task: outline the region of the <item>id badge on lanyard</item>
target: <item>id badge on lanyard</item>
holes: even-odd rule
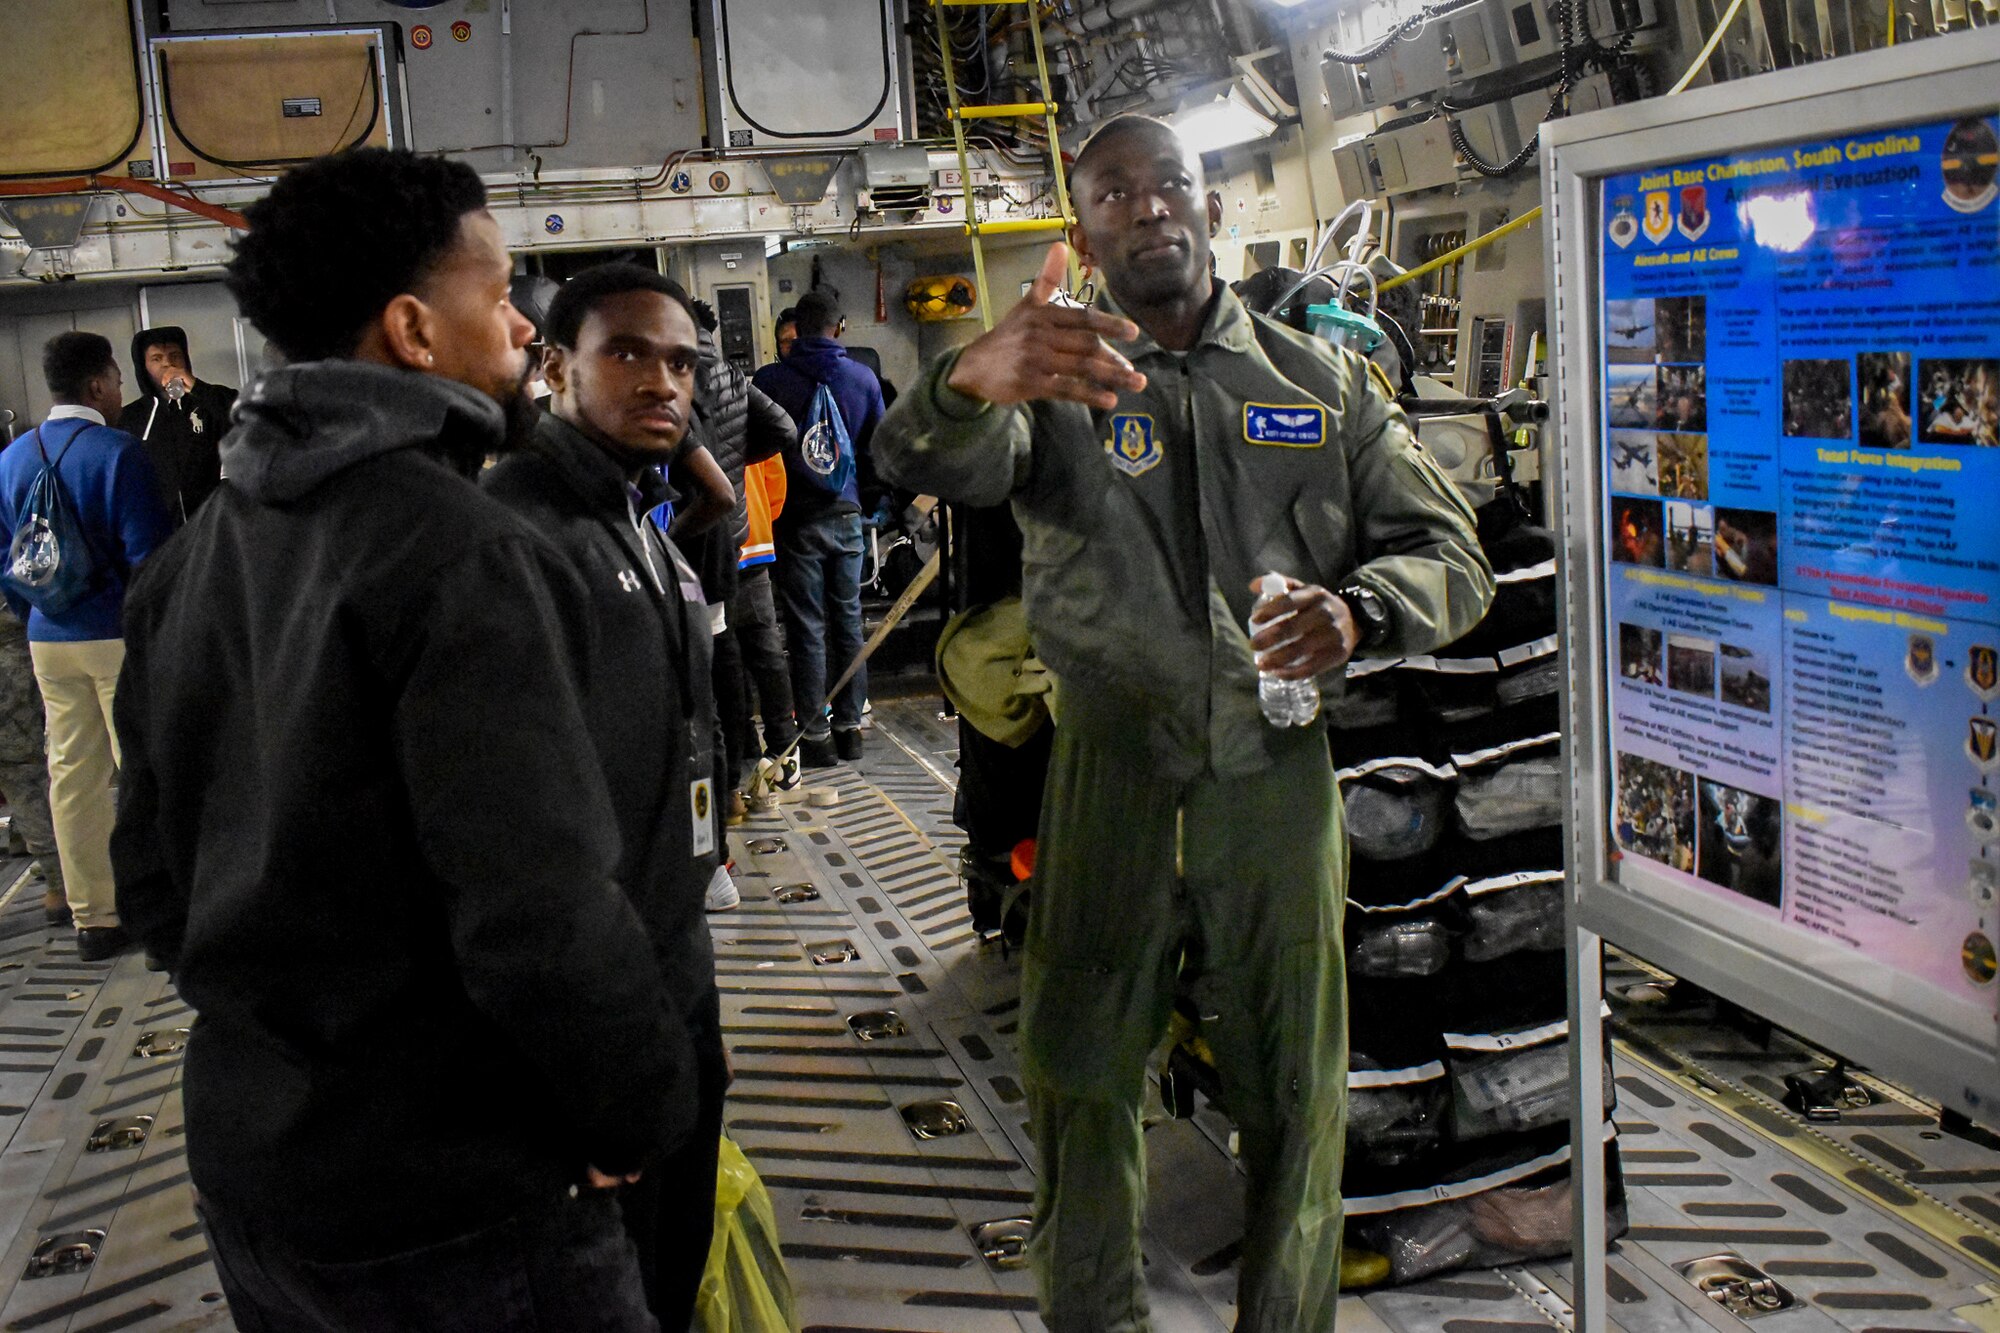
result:
[[[713,777],[702,777],[690,782],[691,853],[698,857],[713,854],[717,849]],[[677,549],[669,543],[662,543],[670,557],[685,609],[703,611],[699,619],[704,626],[708,623],[703,592],[698,576]],[[699,749],[699,728],[690,723],[691,748]],[[695,754],[698,763],[707,757]]]
[[[692,854],[697,857],[715,853],[716,844],[712,778],[705,777],[693,781],[690,786],[690,806],[692,818]]]

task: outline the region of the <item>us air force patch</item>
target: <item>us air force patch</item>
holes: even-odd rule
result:
[[[1116,414],[1110,418],[1110,436],[1105,446],[1113,465],[1129,476],[1140,476],[1158,465],[1163,455],[1156,436],[1154,419],[1147,413]]]
[[[1967,665],[1963,674],[1967,685],[1982,702],[1991,702],[2000,697],[2000,652],[1992,645],[1974,645],[1969,649]]]
[[[1245,403],[1243,427],[1246,443],[1298,448],[1319,448],[1325,443],[1325,409],[1317,404],[1279,405]]]

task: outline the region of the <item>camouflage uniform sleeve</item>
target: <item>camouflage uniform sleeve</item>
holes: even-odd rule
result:
[[[1004,503],[1027,478],[1030,458],[1031,418],[1025,406],[1003,407],[977,400],[949,388],[946,383],[958,357],[955,351],[937,358],[912,390],[902,395],[875,431],[872,450],[878,472],[894,484],[949,500],[984,507]]]
[[[1491,568],[1479,546],[1473,513],[1450,480],[1418,444],[1381,371],[1359,357],[1349,356],[1344,428],[1360,566],[1350,578],[1380,595],[1392,614],[1390,639],[1371,649],[1371,656],[1395,656],[1426,653],[1464,635],[1484,616],[1496,589]]]

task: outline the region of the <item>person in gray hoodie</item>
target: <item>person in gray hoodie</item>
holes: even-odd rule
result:
[[[251,209],[228,276],[243,310],[289,361],[246,391],[223,452],[231,480],[142,571],[126,602],[127,658],[116,705],[125,756],[113,853],[126,921],[197,1011],[184,1077],[189,1172],[232,1317],[240,1329],[654,1329],[615,1194],[694,1128],[694,1050],[637,914],[616,878],[620,840],[573,665],[593,662],[595,629],[579,577],[553,546],[471,480],[486,455],[504,446],[531,328],[508,303],[509,260],[477,175],[460,162],[363,149],[293,168]]]

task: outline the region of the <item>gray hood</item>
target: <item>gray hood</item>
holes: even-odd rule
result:
[[[259,503],[292,503],[352,466],[400,449],[420,448],[469,467],[504,443],[506,418],[501,406],[479,391],[445,378],[350,359],[289,365],[262,375],[241,395],[236,408],[236,425],[219,449],[227,483]]]

